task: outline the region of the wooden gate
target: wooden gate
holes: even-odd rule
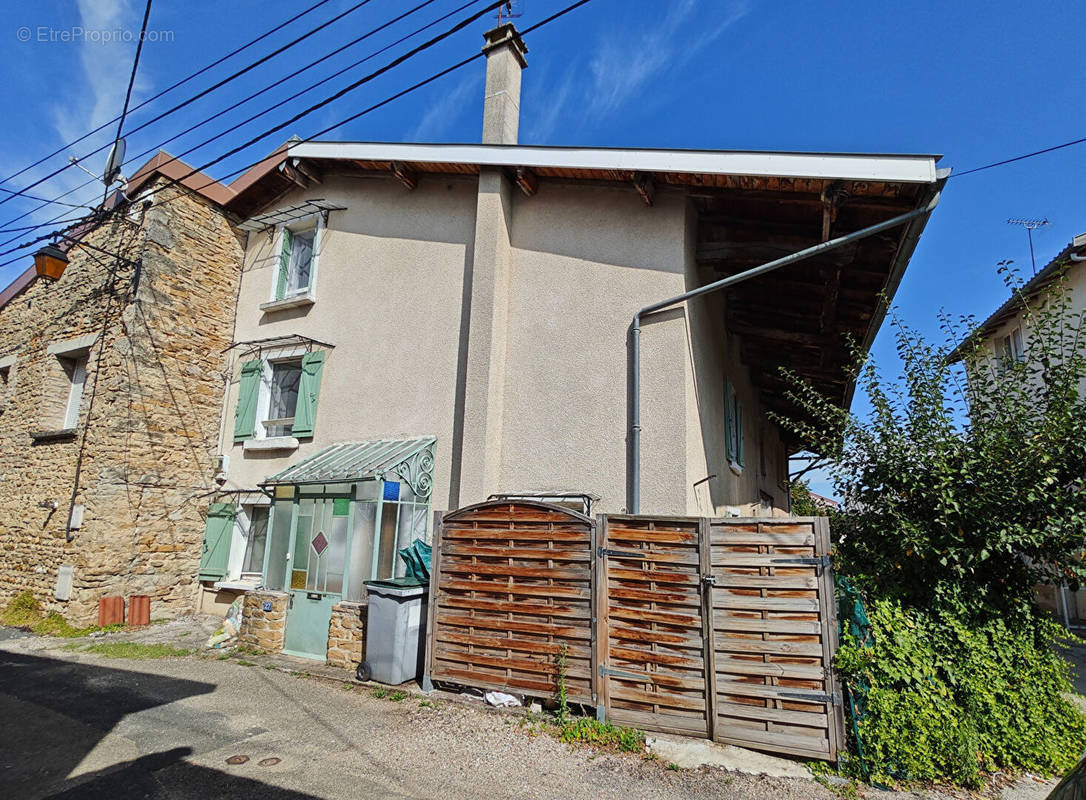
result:
[[[602,515],[596,521],[568,509],[532,501],[491,501],[446,515],[435,538],[426,659],[431,680],[553,698],[558,692],[558,655],[566,649],[566,689],[570,702],[595,705],[599,716],[645,729],[700,736],[756,749],[835,761],[843,742],[843,718],[832,662],[838,644],[827,521],[822,518],[713,519]]]
[[[565,646],[567,691],[570,702],[594,704],[596,693],[594,666],[592,612],[595,523],[588,517],[557,506],[531,501],[504,501],[479,504],[446,515],[434,540],[427,663],[431,680],[547,697],[556,695],[558,657]]]
[[[704,597],[701,587],[701,521],[696,519],[608,516],[601,518],[598,584],[602,590],[598,623],[602,705],[608,719],[648,729],[705,736],[710,734],[710,700],[705,671],[708,629],[703,612]]]
[[[840,696],[831,664],[838,642],[833,583],[829,560],[828,522],[825,518],[714,520],[710,525],[712,633],[710,672],[715,699],[714,739],[730,744],[836,761],[838,749],[843,746],[843,723]]]

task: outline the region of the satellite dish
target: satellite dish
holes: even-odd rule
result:
[[[124,162],[126,147],[126,143],[124,138],[118,138],[110,150],[103,176],[103,180],[107,187],[111,185],[120,173],[121,168]]]

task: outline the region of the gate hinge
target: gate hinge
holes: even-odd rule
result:
[[[602,676],[610,676],[643,681],[648,680],[642,675],[638,675],[627,672],[612,669],[604,665],[599,665],[599,674]]]
[[[645,553],[634,551],[621,551],[608,549],[603,547],[599,547],[596,554],[600,557],[612,556],[615,557],[643,559],[647,557]]]
[[[831,565],[831,560],[829,554],[824,554],[816,557],[784,557],[771,559],[772,564],[786,564],[812,566],[816,567],[816,571],[821,575],[821,570]]]
[[[778,698],[787,699],[791,699],[809,702],[830,704],[836,706],[842,706],[842,699],[839,691],[835,691],[831,693],[823,693],[812,691],[783,691],[778,694]]]

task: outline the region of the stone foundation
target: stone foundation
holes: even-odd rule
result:
[[[364,659],[366,632],[366,621],[368,604],[345,602],[333,606],[328,636],[327,665],[353,670]]]
[[[288,595],[282,592],[264,591],[255,591],[245,595],[242,613],[241,627],[238,637],[238,644],[259,649],[271,653],[281,652],[284,642]],[[265,611],[265,603],[269,603],[271,610]]]

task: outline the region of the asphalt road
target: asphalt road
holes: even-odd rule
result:
[[[124,800],[128,798],[296,800],[344,798],[476,798],[522,800],[580,797],[741,800],[833,797],[810,780],[773,779],[709,769],[677,772],[637,756],[601,754],[586,748],[575,749],[517,724],[517,716],[441,700],[436,711],[418,695],[397,702],[373,697],[367,688],[298,677],[284,671],[205,657],[126,662],[57,648],[32,637],[0,643],[0,799],[66,798]]]

